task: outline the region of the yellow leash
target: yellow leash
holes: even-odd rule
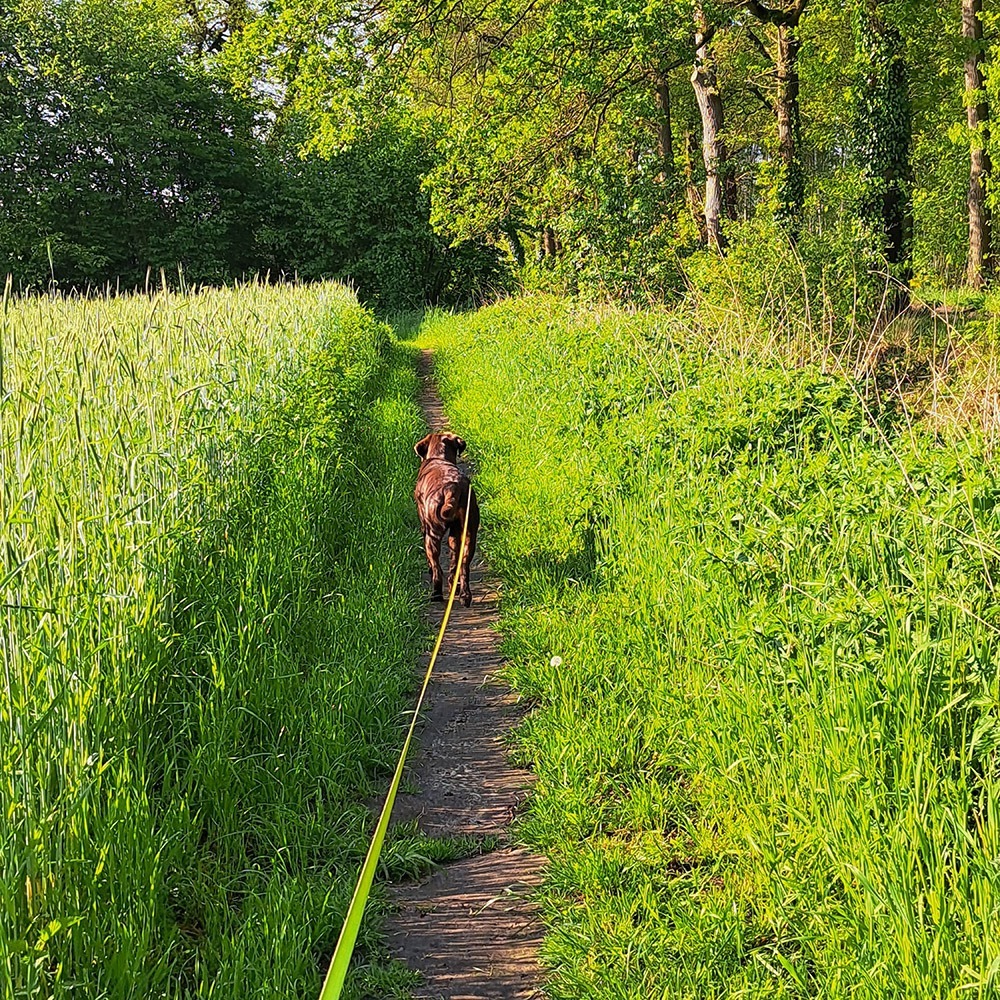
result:
[[[443,639],[453,605],[465,552],[467,528],[471,502],[470,497],[467,502],[460,547],[453,569],[453,578],[448,601],[434,648],[422,684],[411,721],[383,807],[338,939],[320,995],[319,1000],[339,1000],[380,855],[395,799],[402,775],[405,761],[429,682]]]

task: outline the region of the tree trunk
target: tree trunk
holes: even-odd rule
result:
[[[970,132],[970,180],[968,194],[969,232],[969,251],[966,281],[974,288],[981,288],[988,279],[992,270],[991,251],[991,217],[986,201],[986,187],[991,171],[991,162],[986,148],[989,137],[989,109],[986,95],[983,70],[984,53],[983,48],[982,0],[962,0],[962,35],[969,44],[964,65],[968,128]]]
[[[859,219],[872,237],[874,248],[886,256],[892,276],[902,284],[894,303],[896,308],[902,307],[908,297],[906,289],[911,275],[912,175],[910,164],[911,118],[904,47],[899,29],[884,17],[885,0],[864,0],[858,11],[856,25],[856,43],[865,78],[854,109],[860,167],[861,194],[858,205]]]
[[[720,225],[724,210],[724,176],[726,169],[726,147],[721,135],[724,126],[723,107],[718,88],[715,63],[710,44],[712,32],[699,8],[696,12],[695,59],[691,80],[698,105],[702,123],[702,153],[706,172],[704,214],[708,245],[721,254],[725,253],[726,242]]]
[[[519,268],[523,267],[525,263],[525,256],[524,247],[516,226],[508,216],[501,224],[500,228],[507,240],[511,254]]]
[[[655,94],[656,106],[660,116],[656,126],[658,156],[661,164],[661,170],[658,179],[661,183],[666,180],[673,177],[675,172],[669,82],[667,76],[659,70],[655,70],[653,75]]]
[[[707,234],[705,230],[705,220],[701,196],[698,186],[694,178],[694,158],[696,154],[696,142],[692,131],[684,131],[684,160],[685,200],[689,211],[699,232],[699,237],[702,242],[707,241]]]
[[[801,139],[801,124],[799,98],[798,56],[800,45],[793,25],[779,25],[777,29],[778,47],[777,73],[778,87],[775,105],[778,130],[780,167],[778,194],[778,217],[792,238],[796,239],[800,232],[805,193],[804,172],[800,157]]]
[[[775,7],[769,7],[757,0],[741,0],[757,19],[777,28],[777,56],[775,60],[777,87],[774,106],[777,122],[779,143],[778,206],[775,216],[795,241],[800,231],[804,204],[805,176],[801,158],[801,120],[799,102],[798,58],[800,45],[796,30],[809,0],[796,0],[790,5],[783,2]]]

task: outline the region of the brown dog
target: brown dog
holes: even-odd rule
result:
[[[475,550],[479,521],[479,509],[470,481],[457,465],[457,457],[467,447],[463,439],[449,432],[428,434],[413,447],[421,461],[414,494],[424,538],[425,553],[432,577],[432,596],[434,600],[443,600],[443,582],[440,561],[440,548],[443,537],[448,534],[451,554],[449,589],[454,578],[467,506],[468,510],[467,540],[459,580],[459,593],[465,608],[471,605],[469,569]]]

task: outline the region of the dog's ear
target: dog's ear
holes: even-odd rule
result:
[[[455,444],[458,454],[463,453],[466,448],[466,442],[461,438],[457,436],[453,436],[453,440]]]
[[[426,458],[427,452],[429,445],[430,435],[428,435],[415,444],[414,449],[415,453],[422,459]]]

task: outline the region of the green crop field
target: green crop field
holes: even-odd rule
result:
[[[485,309],[472,317],[430,317],[419,336],[434,347],[452,425],[474,445],[487,554],[506,583],[503,630],[513,683],[537,707],[518,737],[518,754],[538,771],[538,786],[519,836],[553,861],[543,898],[553,998],[995,997],[1000,989],[1000,833],[996,806],[1000,767],[1000,605],[1000,480],[991,448],[971,430],[946,437],[913,423],[896,396],[882,401],[819,363],[789,363],[768,326],[769,350],[695,322],[683,311],[628,314],[538,296]]]
[[[320,966],[332,947],[366,840],[366,798],[376,794],[396,752],[413,662],[423,640],[411,497],[412,441],[422,433],[411,366],[381,326],[340,286],[303,289],[250,286],[238,290],[86,301],[38,298],[4,303],[0,345],[0,997],[286,997],[318,993]],[[387,853],[387,870],[408,870],[427,854],[402,832]]]

